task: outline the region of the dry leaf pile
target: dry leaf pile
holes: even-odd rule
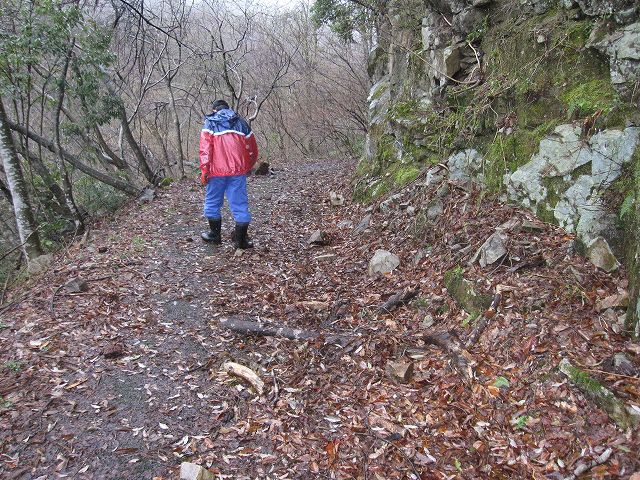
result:
[[[43,277],[10,294],[1,314],[0,345],[0,477],[24,479],[83,478],[177,478],[181,461],[201,464],[221,478],[443,479],[448,478],[568,478],[583,465],[592,478],[627,478],[640,469],[638,430],[622,431],[558,372],[558,363],[565,356],[601,381],[629,405],[640,407],[639,377],[605,372],[605,361],[615,353],[625,353],[637,367],[640,348],[621,334],[620,309],[597,307],[626,287],[624,278],[599,272],[574,251],[572,237],[553,227],[521,228],[531,215],[445,182],[432,187],[417,183],[382,205],[367,208],[350,202],[349,167],[330,161],[287,165],[273,176],[250,178],[256,248],[236,256],[229,240],[233,221],[225,217],[223,232],[227,243],[218,248],[200,243],[202,190],[189,181],[161,190],[154,203],[128,206],[114,218],[94,225],[87,242],[70,246]],[[458,267],[478,292],[492,295],[500,286],[502,299],[477,342],[468,349],[472,380],[462,377],[444,350],[425,343],[425,335],[448,331],[465,343],[476,321],[456,303],[444,286],[444,273]],[[237,316],[321,333],[310,341],[242,335],[221,327],[219,319]],[[493,265],[469,264],[477,250],[502,225],[508,254]],[[378,248],[398,254],[402,264],[390,274],[369,276],[368,262]],[[440,188],[447,188],[442,215],[431,222],[423,213]],[[388,308],[380,308],[393,295],[418,289],[418,294]],[[389,365],[403,366],[401,382],[387,374]],[[361,233],[353,230],[369,212],[372,224]],[[64,289],[70,279],[82,279],[86,289]],[[339,346],[325,339],[344,334],[351,340]],[[326,241],[310,244],[310,235],[321,229]],[[261,396],[250,383],[264,389]]]

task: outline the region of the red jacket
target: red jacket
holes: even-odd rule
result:
[[[247,174],[254,166],[258,158],[258,149],[256,139],[247,122],[230,109],[224,109],[206,116],[200,142],[200,164],[203,185],[210,178],[214,177],[242,175]]]

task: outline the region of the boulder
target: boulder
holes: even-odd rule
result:
[[[571,124],[557,126],[553,133],[541,141],[538,153],[534,154],[529,162],[504,178],[509,198],[539,215],[548,216],[567,231],[575,233],[580,246],[587,246],[601,236],[609,245],[617,248],[621,234],[617,227],[617,214],[608,209],[602,198],[602,191],[620,177],[625,164],[630,161],[640,141],[640,127],[629,127],[623,130],[605,130],[594,135],[587,141],[582,138],[580,128]],[[602,242],[598,242],[595,246],[600,247]]]
[[[616,270],[621,266],[611,249],[607,241],[602,237],[596,237],[586,246],[586,257],[597,267],[609,273]]]
[[[373,257],[370,261],[368,270],[370,275],[373,275],[377,273],[381,273],[383,274],[390,273],[400,265],[400,260],[398,256],[386,250],[379,249],[375,252]]]
[[[45,254],[29,260],[28,263],[27,271],[30,276],[34,276],[39,275],[45,272],[53,262],[53,256],[50,254]]]
[[[640,22],[636,22],[613,32],[600,39],[591,38],[589,45],[608,55],[610,68],[611,80],[615,88],[623,95],[630,95],[633,91],[635,85],[640,77],[640,40]]]

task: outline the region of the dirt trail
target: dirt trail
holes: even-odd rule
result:
[[[615,446],[614,456],[600,470],[601,477],[625,478],[638,468],[638,434],[619,431],[555,371],[560,355],[570,356],[595,369],[610,352],[635,350],[622,336],[614,334],[594,310],[595,299],[615,292],[615,280],[591,268],[567,249],[571,239],[550,228],[536,234],[535,243],[549,264],[527,276],[507,271],[508,266],[469,272],[488,290],[500,282],[515,287],[474,353],[477,377],[472,384],[464,383],[440,350],[432,349],[415,360],[415,376],[409,384],[397,384],[385,376],[386,361],[401,356],[408,346],[424,345],[420,335],[430,329],[458,329],[466,316],[443,291],[443,272],[464,262],[451,240],[478,246],[488,229],[522,213],[493,203],[473,214],[474,199],[456,190],[450,196],[442,226],[425,229],[403,209],[374,214],[371,229],[354,235],[353,228],[367,212],[363,206],[332,207],[328,202],[329,190],[348,192],[349,165],[325,161],[288,165],[274,176],[250,179],[256,249],[235,257],[229,238],[232,222],[225,217],[222,248],[201,243],[201,188],[190,181],[163,190],[152,204],[129,206],[114,219],[96,227],[88,245],[73,245],[30,291],[27,297],[2,315],[1,345],[3,362],[0,415],[0,477],[24,479],[83,478],[94,479],[175,478],[180,461],[200,462],[224,478],[563,478],[578,462],[597,456],[605,446]],[[346,347],[236,335],[219,328],[217,318],[239,314],[325,332],[346,332],[358,338]],[[220,365],[229,359],[256,370],[266,383],[265,395],[259,397],[249,386],[220,372]],[[398,252],[403,263],[392,275],[368,277],[367,262],[378,247]],[[376,314],[375,306],[408,284],[421,288],[420,298],[390,314]],[[615,387],[629,401],[638,403],[638,379],[616,378]],[[310,247],[306,240],[317,227],[326,230],[332,239],[329,247]],[[77,275],[88,282],[88,291],[72,294],[58,287]],[[571,266],[581,282],[568,281],[564,273]],[[414,257],[427,243],[432,246],[417,262]],[[497,376],[506,378],[508,386],[494,387]],[[435,317],[435,326],[424,322],[427,316]]]

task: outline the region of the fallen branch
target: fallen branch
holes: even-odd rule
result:
[[[474,328],[465,344],[465,348],[468,349],[475,345],[486,328],[490,320],[496,315],[497,309],[501,301],[502,296],[498,288],[498,290],[494,296],[490,306],[481,316],[476,323]]]
[[[599,383],[600,382],[585,372],[571,364],[568,359],[564,358],[559,365],[559,370],[566,375],[570,382],[581,391],[581,393],[591,400],[608,414],[612,421],[616,423],[620,428],[625,429],[638,425],[640,418],[629,413],[624,402],[619,399],[608,389]]]
[[[602,454],[597,457],[587,464],[582,463],[577,466],[574,471],[573,474],[565,478],[564,480],[575,480],[583,474],[595,467],[603,464],[607,462],[611,456],[613,451],[611,448],[607,448]]]
[[[460,343],[454,332],[444,332],[444,333],[425,335],[423,338],[427,344],[438,346],[450,356],[454,366],[461,375],[469,380],[473,379],[473,373],[472,366],[473,360],[471,356]]]
[[[228,373],[239,377],[245,380],[252,385],[258,394],[261,395],[263,394],[265,384],[255,372],[247,367],[233,362],[228,362],[222,365],[222,370]]]
[[[227,317],[219,320],[221,326],[230,330],[236,333],[247,334],[252,334],[260,336],[266,336],[279,337],[294,340],[316,340],[324,337],[320,332],[293,328],[285,326],[270,324],[261,321],[247,320],[236,317]],[[334,343],[345,347],[353,338],[345,335],[329,335],[324,336],[325,343]]]
[[[416,288],[405,288],[404,290],[393,295],[383,304],[378,307],[378,313],[389,313],[397,307],[406,304],[418,295],[420,289]]]

